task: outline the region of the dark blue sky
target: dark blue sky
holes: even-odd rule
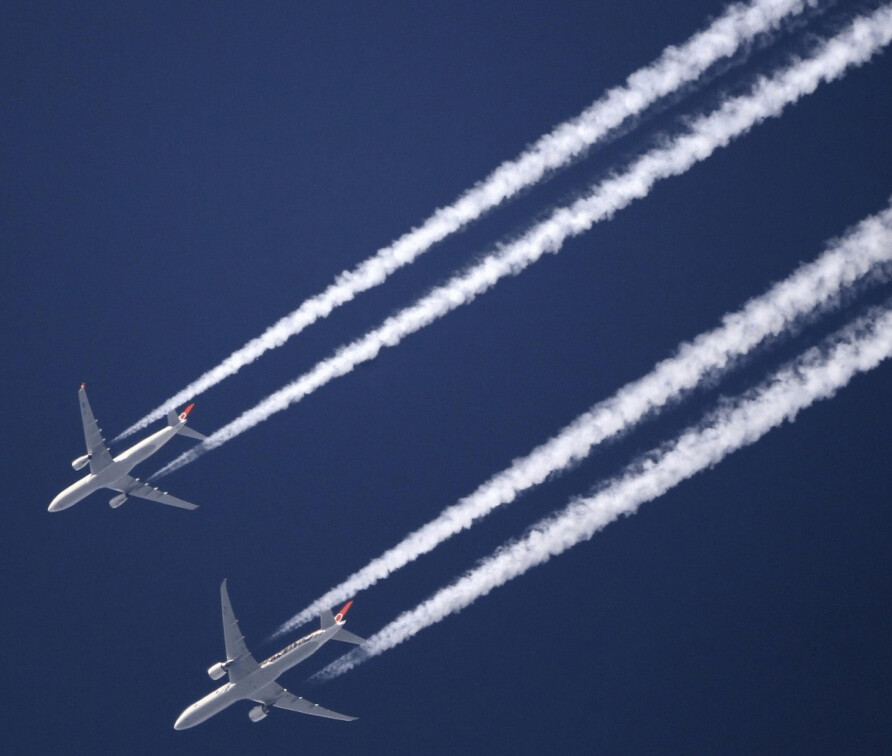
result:
[[[423,220],[532,141],[722,12],[721,1],[418,3],[115,4],[7,3],[0,12],[2,317],[6,487],[2,585],[7,663],[0,688],[6,721],[1,742],[8,753],[381,753],[883,753],[892,749],[892,610],[889,364],[854,380],[844,392],[576,548],[330,685],[309,689],[303,681],[343,649],[330,647],[280,680],[291,690],[361,719],[349,725],[279,712],[252,726],[244,703],[187,733],[171,729],[179,711],[214,687],[203,670],[223,657],[218,585],[225,576],[248,643],[260,656],[277,648],[263,639],[297,610],[577,416],[822,250],[824,241],[885,206],[892,191],[892,53],[815,94],[540,263],[298,405],[165,480],[165,488],[202,506],[193,513],[133,501],[113,512],[100,493],[60,515],[47,514],[48,501],[77,477],[67,463],[84,452],[75,391],[86,380],[100,425],[111,438],[347,269]],[[806,28],[753,55],[554,178],[439,246],[417,263],[199,399],[190,421],[211,432],[482,253],[652,144],[655,136],[742,86],[868,3],[838,3]],[[721,394],[739,391],[891,291],[885,285],[752,359],[743,368],[356,599],[349,629],[369,635],[529,525],[697,419]],[[176,438],[156,461],[165,462],[192,442]]]

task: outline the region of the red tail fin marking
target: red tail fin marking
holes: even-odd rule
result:
[[[353,603],[353,599],[347,602],[335,616],[335,622],[339,623],[343,621],[346,614],[352,605]]]

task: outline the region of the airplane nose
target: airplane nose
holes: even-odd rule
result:
[[[48,507],[48,511],[55,512],[66,509],[74,505],[84,497],[84,492],[83,481],[79,481],[61,492],[55,497]]]
[[[188,707],[183,711],[174,724],[174,729],[179,730],[190,728],[203,721],[201,718],[196,717],[196,707],[193,705]]]

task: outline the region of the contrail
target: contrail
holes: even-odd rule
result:
[[[820,256],[733,313],[724,315],[721,326],[681,345],[674,356],[657,364],[648,375],[621,388],[614,396],[597,404],[528,455],[520,458],[426,524],[314,601],[275,631],[279,636],[318,616],[321,611],[356,595],[434,548],[499,507],[514,501],[519,495],[586,457],[597,444],[629,429],[765,341],[784,332],[808,314],[834,303],[842,292],[892,260],[892,205],[861,222]]]
[[[683,173],[766,118],[779,115],[786,106],[813,92],[821,83],[841,77],[850,66],[863,64],[892,40],[892,3],[856,19],[842,32],[821,44],[811,57],[797,61],[770,78],[761,77],[750,94],[728,99],[714,113],[692,120],[686,132],[639,158],[626,172],[606,179],[589,194],[567,207],[560,208],[515,241],[500,248],[463,273],[436,288],[414,304],[385,320],[382,325],[316,365],[306,374],[272,394],[152,475],[153,481],[197,459],[202,454],[221,445],[292,405],[333,379],[351,372],[357,365],[372,359],[384,348],[397,345],[401,340],[460,306],[469,303],[504,277],[517,274],[546,254],[558,252],[566,238],[577,236],[637,199],[645,197],[658,180]]]
[[[433,245],[585,152],[628,119],[636,116],[663,97],[696,80],[717,61],[732,56],[758,36],[778,29],[786,18],[818,5],[818,0],[754,0],[747,5],[734,4],[720,17],[679,47],[667,47],[656,61],[630,75],[624,85],[611,89],[578,116],[554,128],[514,159],[503,164],[450,205],[438,209],[424,222],[349,271],[345,271],[323,292],[303,302],[300,306],[120,434],[115,441],[123,439],[167,414],[170,410],[200,394],[259,358],[361,293],[384,282],[388,276],[429,250]]]
[[[798,412],[818,400],[831,397],[858,373],[872,369],[892,354],[892,309],[885,307],[855,322],[819,349],[811,349],[792,365],[778,372],[765,383],[739,398],[732,406],[723,406],[697,427],[685,431],[675,441],[640,460],[593,495],[571,501],[564,510],[539,522],[517,541],[506,544],[472,570],[413,609],[399,616],[358,648],[333,662],[310,679],[329,680],[405,641],[427,627],[464,608],[496,588],[590,537],[620,516],[634,514],[642,503],[655,499],[683,481],[721,461],[727,455],[756,441],[783,422],[794,420]]]

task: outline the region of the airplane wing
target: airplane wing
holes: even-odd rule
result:
[[[78,393],[87,453],[90,458],[89,462],[91,473],[95,474],[112,464],[113,460],[103,438],[102,433],[94,416],[86,394],[85,384],[82,384]]]
[[[226,579],[221,584],[221,604],[227,665],[230,682],[235,683],[257,669],[259,665],[246,646],[229,598]]]
[[[309,715],[344,721],[354,721],[356,717],[342,714],[329,710],[302,697],[294,695],[276,682],[272,682],[261,689],[256,696],[252,696],[252,700],[265,705]]]
[[[122,484],[115,486],[113,490],[118,490],[127,495],[153,501],[175,507],[192,510],[196,509],[197,505],[191,503],[181,499],[130,476],[126,476]]]

